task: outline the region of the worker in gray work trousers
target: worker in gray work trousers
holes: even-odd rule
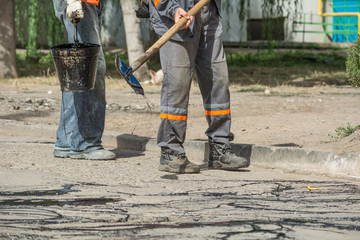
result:
[[[181,18],[186,17],[188,21],[184,28],[174,35],[160,50],[160,58],[164,76],[161,94],[161,103],[160,110],[161,122],[158,133],[157,142],[161,149],[159,170],[174,173],[196,173],[200,172],[200,167],[192,163],[187,159],[183,145],[186,133],[189,97],[191,81],[195,69],[197,77],[203,100],[208,127],[205,133],[208,138],[210,147],[209,168],[233,170],[250,166],[249,162],[244,158],[235,155],[231,150],[230,143],[234,136],[230,129],[231,123],[229,83],[226,59],[222,43],[222,26],[220,21],[221,5],[221,0],[213,0],[207,5],[194,17],[189,17],[186,12],[199,1],[193,0],[151,0],[149,5],[152,28],[160,37]]]

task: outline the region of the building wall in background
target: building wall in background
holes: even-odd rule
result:
[[[246,14],[245,21],[241,21],[239,15],[238,6],[239,2],[231,0],[222,1],[222,16],[221,21],[223,25],[223,41],[229,43],[237,43],[245,41],[259,40],[251,37],[257,34],[256,38],[260,38],[261,32],[262,10],[261,8],[262,0],[249,0],[249,9],[246,9]],[[319,24],[325,21],[318,13],[318,0],[303,0],[303,5],[302,16],[296,20],[297,23],[293,24],[293,21],[278,15],[278,17],[283,19],[283,33],[281,33],[283,39],[277,39],[285,41],[313,43],[331,43],[332,35],[324,34],[324,30],[332,31],[331,25],[326,28]],[[106,1],[106,5],[104,14],[102,34],[103,43],[105,47],[117,47],[126,48],[125,32],[122,22],[122,14],[119,6],[114,6],[112,1]],[[144,40],[149,42],[150,36],[150,28],[148,19],[142,19],[141,25]],[[324,11],[329,12],[333,10],[330,1],[326,1],[326,5]],[[329,17],[326,21],[332,24],[333,18]],[[279,33],[279,30],[274,31]]]

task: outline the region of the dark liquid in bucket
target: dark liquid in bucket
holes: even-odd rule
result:
[[[56,46],[51,49],[51,51],[58,76],[60,84],[61,90],[64,91],[73,92],[90,90],[94,88],[95,83],[97,66],[98,62],[98,58],[100,51],[100,45],[94,44],[74,43],[72,44],[65,44]]]

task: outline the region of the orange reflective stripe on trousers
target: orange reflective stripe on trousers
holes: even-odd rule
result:
[[[160,117],[163,119],[175,120],[180,121],[185,121],[187,120],[187,116],[176,115],[166,114],[160,114]]]
[[[211,111],[205,111],[205,115],[212,116],[226,115],[231,113],[231,110],[229,109],[225,110]]]

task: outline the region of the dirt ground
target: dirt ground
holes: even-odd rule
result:
[[[252,163],[249,168],[238,171],[210,170],[203,166],[200,174],[171,174],[157,171],[159,152],[149,151],[142,152],[116,148],[115,138],[122,134],[133,134],[155,138],[160,120],[159,113],[160,86],[144,85],[147,98],[155,107],[150,111],[143,97],[135,94],[126,83],[108,79],[106,127],[103,146],[116,152],[118,158],[113,161],[94,161],[53,158],[52,154],[60,112],[61,92],[55,77],[21,79],[0,82],[0,146],[0,239],[212,239],[311,239],[315,238],[336,239],[358,239],[359,221],[359,179],[352,179],[300,172],[272,167],[262,167]],[[286,86],[273,88],[261,86],[241,86],[232,85],[231,90],[234,142],[261,145],[275,145],[329,151],[339,153],[360,153],[359,134],[355,133],[341,141],[331,142],[328,134],[335,135],[335,129],[342,126],[357,125],[359,120],[358,104],[360,96],[357,89],[350,87],[331,87],[327,86],[307,88]],[[190,100],[187,139],[205,139],[206,124],[199,87],[193,85]]]
[[[360,97],[359,90],[349,86],[321,86],[309,88],[284,86],[270,88],[262,86],[243,86],[231,85],[232,130],[235,135],[234,143],[283,146],[308,149],[332,151],[339,155],[347,153],[360,153],[360,133],[356,132],[342,140],[332,141],[329,135],[337,136],[335,130],[339,127],[355,126],[359,124],[360,115],[359,108]],[[61,93],[56,77],[20,79],[8,81],[2,81],[0,85],[0,119],[23,121],[28,124],[35,123],[58,125],[61,100]],[[156,138],[157,130],[160,121],[159,112],[160,86],[144,85],[147,100],[154,106],[150,111],[143,97],[135,94],[131,88],[125,83],[111,79],[107,79],[107,102],[106,131]],[[187,140],[206,139],[205,132],[207,127],[200,92],[195,83],[192,87],[189,108]]]

